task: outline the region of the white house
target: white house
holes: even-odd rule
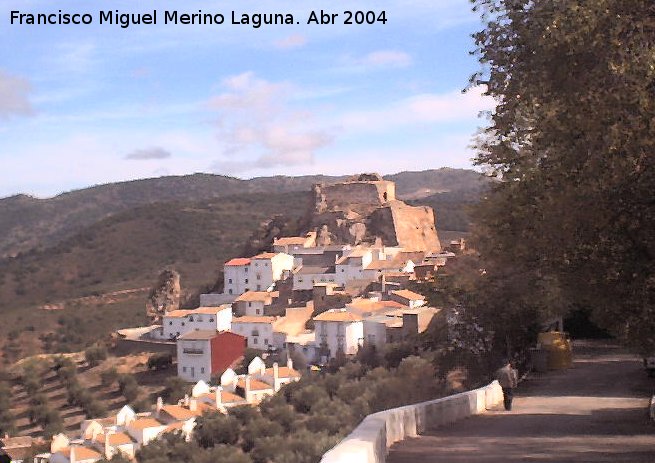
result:
[[[100,452],[106,460],[110,460],[115,455],[120,454],[130,459],[134,459],[136,451],[138,447],[137,443],[125,432],[118,432],[111,430],[107,430],[106,433],[97,435],[95,439],[92,442],[93,447]]]
[[[256,379],[249,375],[247,375],[238,379],[237,384],[237,391],[243,394],[247,402],[251,404],[259,404],[265,397],[273,395],[275,391],[272,386],[260,380]]]
[[[246,337],[247,341],[247,346],[256,349],[263,350],[267,350],[274,342],[273,332],[274,330],[273,326],[277,317],[267,316],[244,316],[232,318],[232,332],[240,335]]]
[[[337,279],[334,266],[309,266],[303,265],[295,269],[293,276],[293,290],[297,291],[306,290],[312,290],[315,284],[336,283]]]
[[[231,328],[232,314],[232,309],[231,305],[222,305],[218,307],[200,307],[189,312],[186,317],[187,319],[187,326],[194,330],[225,331],[229,331]]]
[[[363,330],[362,317],[356,314],[351,313],[344,309],[331,309],[313,318],[315,325],[316,343],[321,348],[322,356],[328,359],[334,358],[340,350],[347,355],[355,355],[363,342]]]
[[[191,311],[187,310],[175,310],[165,313],[162,317],[162,326],[159,335],[162,339],[168,339],[172,340],[177,338],[179,336],[184,334],[190,330],[187,324],[187,314]]]
[[[93,449],[84,446],[72,445],[71,446],[63,448],[51,454],[49,460],[50,463],[94,463],[104,457],[101,453]]]
[[[240,295],[250,290],[259,291],[268,291],[272,289],[274,283],[282,278],[285,271],[291,271],[294,266],[294,261],[293,256],[285,253],[262,253],[251,258],[236,258],[229,261],[224,265],[224,293],[228,295]]]
[[[370,265],[373,259],[373,250],[369,248],[355,248],[345,253],[336,263],[336,282],[342,285],[349,281],[363,279],[365,278],[364,269]]]
[[[264,315],[265,307],[272,304],[274,298],[279,297],[279,292],[257,291],[248,291],[238,296],[233,305],[235,314],[250,316],[260,316]]]
[[[291,359],[288,359],[286,366],[280,366],[275,362],[271,368],[266,368],[265,365],[259,365],[259,369],[250,373],[253,377],[272,386],[274,391],[278,392],[283,385],[300,380],[301,376],[299,372],[293,368],[293,363]]]
[[[301,236],[274,238],[273,249],[276,252],[282,252],[292,254],[296,251],[302,249],[313,247],[316,245],[317,232],[308,232],[305,236]]]
[[[224,293],[230,295],[239,295],[249,290],[253,287],[251,282],[250,269],[251,260],[248,258],[234,258],[224,264]]]
[[[177,310],[166,313],[162,317],[162,326],[158,334],[155,330],[153,334],[162,339],[172,340],[191,331],[200,330],[229,331],[231,327],[232,313],[231,305],[226,304],[216,307],[202,307],[192,310]]]
[[[250,273],[252,278],[250,288],[256,291],[266,291],[271,290],[274,282],[282,279],[284,272],[293,270],[294,266],[294,260],[293,256],[285,253],[262,253],[251,258],[250,267]]]
[[[363,320],[364,341],[365,345],[372,345],[379,349],[388,343],[394,341],[392,333],[397,332],[399,337],[401,335],[403,323],[402,315],[394,314],[382,314],[370,317]]]
[[[151,417],[139,417],[128,424],[125,429],[130,436],[141,446],[146,445],[156,438],[167,429],[167,425]]]
[[[417,308],[423,306],[426,302],[426,298],[422,295],[409,290],[401,290],[391,291],[390,295],[390,299],[398,302],[411,308]]]
[[[212,373],[211,360],[211,342],[217,335],[216,331],[192,331],[179,337],[177,341],[178,376],[188,381],[197,381],[201,379],[208,382],[211,378]]]
[[[243,396],[246,402],[250,404],[257,404],[267,396],[273,395],[275,392],[272,386],[251,376],[250,374],[242,375],[237,375],[233,370],[229,369],[221,376],[221,386],[223,390],[238,396]],[[249,370],[254,369],[249,366]]]

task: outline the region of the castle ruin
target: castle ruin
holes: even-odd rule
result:
[[[328,185],[316,184],[313,189],[314,197],[314,209],[311,215],[311,227],[318,231],[317,245],[336,244],[381,243],[386,246],[400,246],[408,250],[423,251],[438,251],[442,248],[437,235],[434,212],[430,207],[413,207],[395,198],[395,182],[385,180],[378,174],[362,174],[351,178],[344,182]]]

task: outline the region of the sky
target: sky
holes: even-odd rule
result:
[[[494,108],[481,87],[462,93],[471,74],[479,70],[470,35],[482,26],[466,0],[0,0],[0,197],[21,193],[44,197],[97,184],[142,178],[206,172],[247,178],[272,175],[347,174],[366,171],[384,173],[445,167],[472,168],[472,138],[485,121],[478,113]],[[65,13],[91,13],[94,25],[10,25],[10,13],[57,13],[60,9]],[[158,12],[158,25],[134,25],[124,29],[117,25],[98,24],[98,12],[112,10],[127,13]],[[232,10],[240,18],[243,13],[291,13],[300,24],[256,27],[230,24]],[[227,23],[220,25],[182,25],[162,24],[165,11],[223,13]],[[344,10],[385,12],[386,24],[343,25]],[[312,11],[339,13],[335,24],[305,24]]]

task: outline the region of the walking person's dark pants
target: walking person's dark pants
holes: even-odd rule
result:
[[[510,411],[512,407],[513,393],[513,388],[509,388],[503,387],[502,390],[504,398],[504,406],[505,410]]]

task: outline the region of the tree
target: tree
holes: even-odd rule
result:
[[[176,403],[180,400],[184,398],[187,393],[188,387],[186,382],[182,379],[177,376],[166,378],[165,384],[165,388],[162,393],[163,400],[169,403]]]
[[[103,386],[108,387],[114,384],[118,379],[119,375],[115,367],[111,367],[102,371],[100,374],[101,382]]]
[[[123,395],[128,402],[133,402],[138,397],[139,393],[139,389],[138,384],[135,378],[130,374],[121,374],[118,379],[119,390]]]
[[[11,389],[5,382],[0,382],[0,435],[13,434],[16,430],[14,424],[14,417],[11,411]]]
[[[85,355],[85,359],[90,366],[94,367],[98,365],[107,358],[107,350],[105,346],[101,345],[95,345],[86,349],[84,353]]]
[[[655,187],[655,70],[651,64],[655,48],[652,0],[581,0],[566,2],[536,2],[528,0],[472,0],[487,26],[474,36],[483,70],[471,78],[472,85],[482,84],[498,104],[480,141],[477,162],[500,180],[475,212],[477,244],[490,280],[518,312],[528,309],[539,316],[566,312],[573,304],[591,309],[593,319],[641,353],[655,352],[655,233],[655,204],[652,193]],[[510,291],[516,282],[529,292],[522,296]]]
[[[213,447],[219,444],[224,444],[231,445],[236,444],[239,438],[239,431],[240,429],[239,422],[235,417],[211,412],[213,413],[206,413],[197,419],[196,427],[194,429],[194,438],[199,445],[204,448]]]

